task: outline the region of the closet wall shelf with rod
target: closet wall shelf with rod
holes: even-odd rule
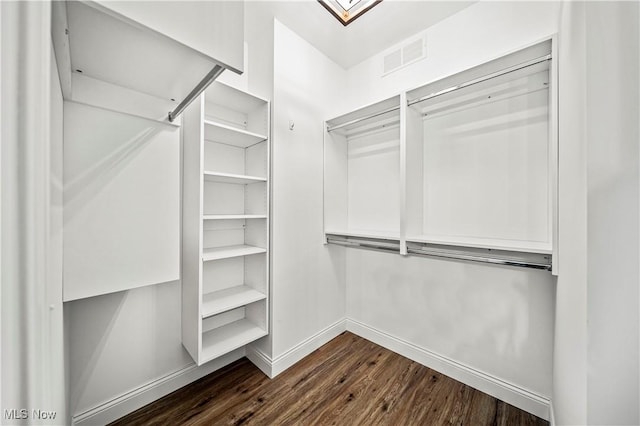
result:
[[[486,263],[497,265],[520,267],[550,271],[552,264],[550,254],[531,253],[464,247],[453,247],[446,245],[408,243],[407,249],[409,254],[422,256]]]
[[[360,230],[348,230],[328,229],[324,231],[327,236],[331,235],[335,236],[356,237],[364,238],[379,239],[393,241],[399,241],[400,237],[398,233],[380,231]]]
[[[326,121],[324,132],[324,227],[326,243],[407,255],[416,255],[548,270],[555,266],[552,260],[557,249],[557,66],[553,60],[554,41],[549,39],[493,60]]]
[[[183,109],[201,94],[225,69],[225,65],[216,59],[118,13],[107,6],[91,1],[52,1],[52,36],[56,59],[60,72],[61,85],[64,99],[105,109],[124,113],[176,126],[180,125],[178,118]]]
[[[443,244],[456,247],[467,247],[485,249],[501,250],[515,252],[519,252],[543,254],[552,254],[552,249],[549,243],[543,242],[526,242],[526,244],[521,241],[516,240],[512,240],[481,238],[477,238],[450,236],[430,236],[406,236],[407,243]]]
[[[328,244],[333,244],[348,247],[366,249],[378,251],[390,252],[398,254],[400,251],[400,240],[395,240],[379,239],[363,237],[358,237],[345,235],[327,234],[326,238]]]
[[[326,241],[331,243],[364,247],[365,239],[393,241],[400,242],[400,208],[401,190],[400,181],[401,159],[401,96],[394,96],[326,121],[324,135],[324,229]],[[336,239],[337,235],[348,239]]]

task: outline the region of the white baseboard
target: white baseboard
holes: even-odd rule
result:
[[[246,355],[248,359],[270,378],[273,378],[286,370],[320,347],[333,339],[346,330],[346,326],[345,319],[341,319],[298,344],[281,355],[274,359],[252,345],[247,346],[247,351]]]
[[[463,364],[454,360],[427,350],[352,319],[346,319],[346,326],[347,330],[388,349],[470,386],[544,419],[549,421],[550,411],[550,399],[486,373]]]
[[[549,420],[550,426],[555,426],[556,424],[554,410],[553,403],[554,402],[550,401],[549,413]]]
[[[254,346],[249,344],[246,348],[246,357],[257,367],[266,375],[270,378],[273,378],[272,369],[273,362],[271,358],[266,354]]]
[[[72,424],[80,426],[85,425],[107,424],[116,420],[164,396],[245,356],[244,347],[220,357],[199,367],[194,364],[148,383],[131,391],[114,398],[102,404],[84,412],[72,416]]]
[[[307,356],[345,331],[346,327],[345,319],[341,319],[290,349],[281,355],[272,360],[271,367],[271,377],[275,377]]]

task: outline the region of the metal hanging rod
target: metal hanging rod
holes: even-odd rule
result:
[[[399,253],[400,247],[399,243],[393,243],[391,242],[387,243],[376,241],[370,241],[349,239],[335,238],[330,237],[332,236],[327,236],[327,243],[341,245],[351,247],[370,249],[374,250],[390,252]]]
[[[366,116],[355,119],[335,126],[327,126],[327,131],[330,132],[356,123],[385,114],[391,112],[395,111],[400,109],[400,106],[396,106],[391,108]]]
[[[168,118],[169,122],[173,122],[177,116],[179,116],[188,105],[192,102],[225,70],[225,68],[219,65],[215,65],[211,71],[205,76],[187,96],[174,110],[168,113]]]
[[[451,259],[471,261],[501,265],[522,267],[541,270],[551,271],[552,267],[550,263],[545,263],[507,258],[490,257],[484,256],[449,252],[444,250],[420,248],[408,248],[408,253],[424,256],[446,258]]]
[[[412,101],[408,102],[408,107],[424,101],[430,99],[464,88],[495,78],[535,65],[552,59],[550,54],[507,68],[491,74],[456,85],[422,97]]]

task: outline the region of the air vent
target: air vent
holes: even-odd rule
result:
[[[423,56],[423,42],[422,38],[410,43],[402,48],[402,61],[403,65],[404,65],[422,58]]]
[[[392,52],[384,56],[384,67],[383,73],[385,74],[389,73],[402,66],[402,52],[399,48],[398,50]]]
[[[407,43],[395,50],[387,54],[383,58],[383,75],[385,75],[395,71],[403,67],[426,57],[425,41],[424,38],[420,38]]]

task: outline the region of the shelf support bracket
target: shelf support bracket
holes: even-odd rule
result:
[[[196,98],[226,69],[219,65],[215,65],[211,71],[205,76],[187,96],[174,110],[168,113],[168,118],[169,122],[173,122],[184,110]]]

